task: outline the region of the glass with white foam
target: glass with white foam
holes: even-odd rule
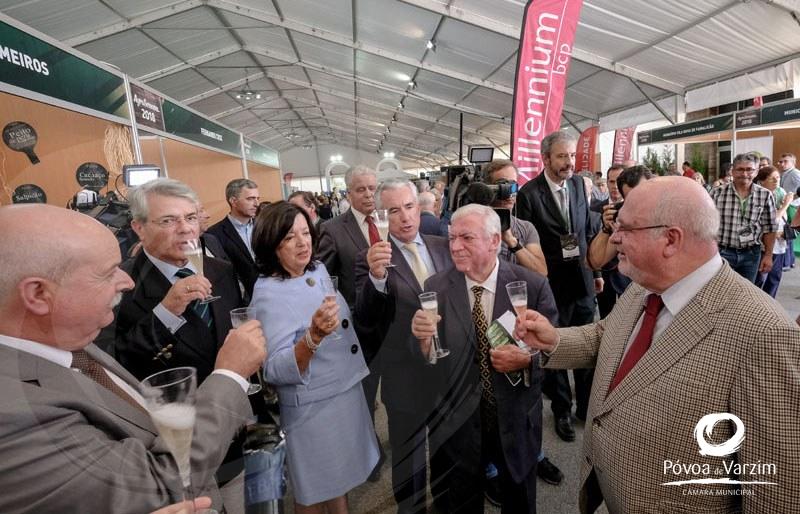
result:
[[[434,364],[440,359],[450,354],[449,350],[442,348],[438,335],[438,324],[437,320],[438,314],[438,301],[436,292],[426,292],[419,295],[419,299],[421,304],[422,310],[437,327],[432,338],[430,351],[428,357],[430,364]]]
[[[375,210],[376,220],[375,224],[380,236],[381,241],[389,242],[389,215],[388,210],[384,209],[379,209]],[[396,266],[394,264],[388,263],[384,267],[388,268]]]
[[[196,275],[203,276],[203,251],[201,241],[198,239],[188,239],[183,246],[183,252],[185,256],[195,269]],[[209,303],[217,300],[222,297],[210,295],[197,302],[199,303]]]
[[[510,301],[518,319],[523,316],[527,308],[528,301],[527,288],[527,283],[524,281],[516,281],[505,284],[506,290]],[[533,354],[538,352],[536,350],[532,350],[521,341],[515,339],[518,346],[528,351]]]
[[[141,382],[143,395],[148,412],[161,437],[172,454],[176,462],[182,483],[184,500],[193,500],[190,465],[191,445],[196,416],[196,409],[195,405],[197,384],[196,368],[192,367],[180,367],[166,370],[149,376]]]
[[[249,307],[244,307],[231,310],[230,315],[232,327],[236,329],[248,321],[256,319],[256,309]],[[257,371],[255,375],[256,379],[256,383],[253,382],[253,377],[250,377],[250,384],[247,391],[248,395],[256,394],[263,389],[263,383],[261,374]]]
[[[338,296],[338,276],[323,277],[320,284],[324,293],[325,301],[328,301],[336,303]],[[342,336],[334,330],[327,337],[333,340],[341,340]]]

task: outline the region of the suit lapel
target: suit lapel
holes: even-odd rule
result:
[[[359,226],[357,219],[350,209],[343,215],[343,226],[351,239],[357,250],[368,248],[369,244]]]
[[[605,400],[603,411],[612,409],[624,401],[639,393],[642,389],[662,375],[696,345],[702,341],[713,329],[712,325],[706,322],[711,314],[722,309],[718,299],[724,296],[726,279],[732,271],[728,266],[724,266],[677,315],[662,334],[653,342],[651,347],[627,376]],[[626,337],[615,351],[616,363],[609,377],[604,377],[604,394],[621,360]],[[645,291],[641,290],[639,302],[641,308],[637,311],[640,316],[644,307]],[[627,333],[629,338],[639,316],[625,323],[631,325]]]
[[[452,314],[463,331],[468,344],[475,345],[474,327],[472,320],[468,294],[466,287],[466,282],[463,274],[454,269],[449,272],[449,279],[450,285],[448,294],[445,295],[445,303],[447,311]],[[450,341],[449,344],[454,344]]]
[[[539,199],[541,203],[560,227],[564,230],[565,225],[565,221],[558,205],[555,200],[544,175],[544,171],[534,180],[537,180]]]
[[[402,253],[402,251],[390,237],[390,241],[392,248],[392,252],[391,263],[395,265],[394,270],[390,270],[389,273],[394,273],[401,279],[406,282],[409,288],[416,294],[422,293],[422,285],[418,284],[417,279]]]
[[[219,300],[208,304],[214,321],[215,339],[215,345],[217,349],[221,347],[227,334],[227,330],[223,329],[227,326],[223,322],[231,313],[227,311],[223,301]],[[209,266],[204,263],[204,274],[213,285],[221,282],[221,278],[216,273],[218,269],[214,266]],[[205,263],[209,259],[204,259]]]
[[[425,244],[432,261],[435,269],[430,271],[429,276],[442,271],[448,268],[449,249],[445,247],[443,252],[438,243],[438,239],[433,239],[425,235],[420,234]]]
[[[142,310],[149,311],[159,302],[162,300],[172,285],[167,278],[156,268],[142,251],[137,257],[134,265],[133,274],[136,278],[136,283],[133,300]]]
[[[225,222],[222,227],[227,236],[234,244],[237,248],[250,262],[254,262],[251,254],[238,232],[228,217],[226,216],[224,220]]]
[[[510,310],[514,312],[506,291],[505,285],[516,280],[516,276],[508,265],[503,261],[499,261],[499,266],[494,301],[492,319],[487,321],[489,323],[503,315],[506,311]]]

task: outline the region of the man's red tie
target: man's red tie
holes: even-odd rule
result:
[[[644,318],[639,331],[627,352],[609,386],[608,395],[623,380],[640,359],[648,350],[652,343],[653,335],[658,315],[664,305],[660,295],[649,294],[646,301]]]
[[[376,243],[381,241],[380,236],[373,217],[370,215],[366,217],[366,221],[368,225],[368,230],[370,247]]]

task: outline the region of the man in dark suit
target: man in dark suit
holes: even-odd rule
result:
[[[202,205],[199,205],[198,214],[200,233],[200,239],[204,254],[209,257],[213,257],[230,263],[230,259],[224,249],[218,238],[212,234],[208,233],[210,216]]]
[[[0,512],[60,513],[64,512],[145,513],[180,499],[182,488],[174,458],[146,412],[138,380],[92,343],[100,329],[113,321],[113,310],[123,292],[135,284],[121,269],[118,243],[109,231],[90,217],[61,208],[43,205],[0,207],[0,261],[5,265],[0,284],[0,408],[0,490]],[[247,378],[265,360],[265,341],[257,320],[231,332],[217,355],[215,370],[198,388],[196,398],[197,415],[192,442],[192,480],[197,495],[210,494],[217,509],[222,507],[213,477],[235,432],[252,414],[246,397]]]
[[[438,292],[441,346],[450,351],[449,355],[438,360],[433,367],[437,384],[427,392],[435,401],[436,411],[428,423],[431,448],[432,484],[436,506],[442,512],[482,512],[486,463],[493,462],[498,470],[503,501],[502,513],[536,513],[536,460],[541,444],[541,374],[538,355],[533,355],[511,343],[491,349],[487,332],[488,325],[508,312],[513,332],[514,310],[505,289],[509,282],[522,281],[527,283],[528,308],[535,309],[554,321],[557,316],[555,303],[545,277],[497,258],[501,237],[500,219],[490,207],[472,204],[461,208],[453,214],[450,232],[450,250],[455,269],[434,275],[426,281],[424,290]],[[412,346],[422,360],[430,353],[432,336],[437,326],[428,315],[418,309],[412,321],[412,332],[419,344]]]
[[[558,324],[563,327],[584,325],[593,321],[595,308],[595,289],[600,286],[600,271],[596,275],[586,266],[587,245],[593,236],[584,184],[581,177],[573,175],[577,142],[565,132],[555,132],[543,138],[541,150],[545,166],[544,171],[521,188],[517,198],[517,217],[531,222],[538,231],[548,270],[548,279],[559,310]],[[545,393],[551,398],[557,434],[565,441],[574,441],[575,434],[571,418],[572,397],[566,371],[549,371],[545,373]],[[574,370],[576,405],[576,416],[585,419],[592,379],[592,370]]]
[[[428,235],[434,235],[447,237],[448,231],[448,226],[446,220],[440,219],[435,210],[436,197],[431,191],[419,193],[418,199],[419,207],[421,212],[420,217],[420,225],[419,232]]]
[[[374,336],[362,344],[371,346],[370,351],[378,354],[381,364],[382,400],[387,410],[389,437],[392,453],[392,485],[399,513],[426,512],[426,422],[432,411],[429,394],[435,369],[427,366],[411,352],[408,343],[408,330],[413,316],[420,305],[419,296],[426,277],[452,268],[447,240],[442,237],[423,235],[419,232],[420,214],[416,189],[410,181],[402,179],[391,179],[382,183],[377,191],[378,207],[388,211],[390,240],[380,242],[359,254],[356,267],[357,298],[355,316],[360,326],[369,326]],[[390,270],[386,266],[391,263],[396,266]]]
[[[258,277],[251,244],[251,238],[254,221],[260,200],[258,187],[256,183],[247,179],[235,179],[226,185],[226,198],[230,206],[230,213],[220,221],[208,229],[208,233],[216,237],[222,244],[224,251],[228,256],[238,278],[244,285],[246,300],[252,296],[253,287]]]
[[[184,254],[187,241],[199,237],[199,224],[196,195],[187,185],[172,179],[157,179],[131,190],[128,196],[132,217],[132,227],[142,241],[142,251],[135,257],[125,262],[121,268],[136,282],[134,288],[124,293],[114,323],[105,328],[98,339],[98,344],[110,351],[128,371],[140,380],[156,372],[180,366],[196,367],[198,383],[202,383],[213,370],[219,349],[231,328],[229,311],[242,305],[240,293],[233,270],[228,263],[203,256],[203,269],[197,269]],[[242,472],[241,445],[234,442],[218,477],[220,482],[228,482]],[[209,303],[197,303],[212,293],[221,298]]]

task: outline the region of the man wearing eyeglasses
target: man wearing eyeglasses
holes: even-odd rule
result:
[[[720,223],[718,241],[721,256],[728,262],[735,271],[753,283],[758,273],[768,273],[772,267],[772,253],[778,227],[775,220],[776,209],[772,192],[752,182],[759,168],[759,157],[754,154],[738,154],[733,161],[732,171],[733,181],[712,191],[711,196],[720,214]]]
[[[186,241],[199,238],[198,197],[187,185],[172,179],[162,178],[145,183],[130,191],[128,195],[132,217],[132,227],[142,242],[142,252],[122,264],[121,268],[133,278],[135,286],[124,293],[116,313],[115,322],[104,328],[96,342],[102,348],[113,355],[133,375],[140,380],[154,373],[179,366],[195,366],[199,385],[214,369],[218,352],[232,326],[229,311],[242,305],[240,290],[231,265],[215,258],[203,257],[203,270],[197,269],[184,254]],[[221,485],[242,472],[241,443],[234,442],[217,478]],[[213,294],[220,299],[204,304],[198,302]],[[234,494],[243,493],[242,482]]]

